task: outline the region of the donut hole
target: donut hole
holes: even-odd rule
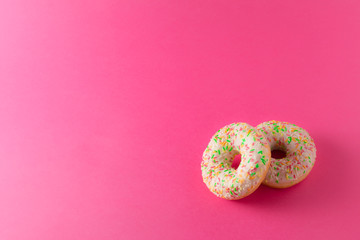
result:
[[[282,150],[278,149],[274,150],[272,150],[271,153],[271,157],[275,159],[281,159],[286,157],[286,152]]]
[[[231,166],[233,169],[237,169],[239,167],[241,160],[241,154],[239,154],[235,155],[235,156],[231,165]]]

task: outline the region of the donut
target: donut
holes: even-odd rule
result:
[[[294,185],[305,179],[314,165],[316,157],[316,149],[314,141],[307,131],[300,127],[290,123],[271,120],[260,124],[256,127],[265,136],[270,145],[271,150],[281,150],[286,153],[286,157],[279,159],[272,158],[271,161],[269,170],[263,184],[275,188],[286,188]]]
[[[203,180],[209,190],[219,197],[230,200],[235,200],[243,198],[247,196],[256,190],[264,179],[269,168],[271,154],[270,147],[264,136],[253,127],[245,123],[234,123],[224,127],[217,131],[211,139],[203,154],[201,166]],[[231,167],[234,157],[241,153],[241,162],[237,169]]]

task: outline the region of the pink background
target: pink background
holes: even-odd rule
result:
[[[73,0],[50,1],[0,0],[0,240],[127,239],[304,239],[359,239],[360,203],[359,91],[360,63],[360,1],[307,0],[303,1],[208,1],[186,0],[87,1]],[[202,182],[200,166],[202,153],[213,133],[226,124],[239,121],[255,125],[271,119],[293,122],[307,129],[315,140],[318,151],[317,163],[307,179],[297,186],[282,191],[262,186],[252,195],[240,201],[228,201],[215,197]]]

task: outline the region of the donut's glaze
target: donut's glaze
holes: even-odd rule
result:
[[[216,195],[225,199],[234,200],[242,198],[250,194],[257,189],[265,177],[270,165],[270,158],[271,154],[270,147],[264,136],[253,127],[245,123],[233,123],[222,128],[212,137],[206,149],[203,154],[203,160],[201,165],[203,180],[209,189]],[[234,157],[241,153],[241,162],[237,170],[231,167]]]
[[[264,122],[257,126],[257,129],[265,135],[269,143],[272,150],[282,150],[286,152],[286,157],[281,159],[276,159],[272,158],[269,170],[263,184],[275,188],[286,188],[294,185],[305,179],[311,170],[315,162],[316,156],[316,150],[314,142],[310,135],[302,128],[290,123],[276,121],[272,121]]]

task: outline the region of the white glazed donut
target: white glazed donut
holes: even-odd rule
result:
[[[212,192],[219,197],[231,200],[242,199],[256,190],[264,179],[270,165],[270,158],[271,154],[270,147],[264,136],[253,127],[245,123],[233,123],[222,128],[212,137],[206,149],[203,154],[203,160],[201,165],[203,181]],[[241,153],[241,162],[237,170],[231,167],[234,157]]]
[[[263,133],[266,137],[272,150],[281,150],[286,152],[286,157],[281,159],[276,159],[272,158],[269,170],[263,184],[275,188],[286,188],[294,185],[304,180],[311,170],[315,162],[316,154],[316,148],[313,140],[307,131],[293,124],[273,120],[273,121],[264,122],[257,126],[257,129]]]

